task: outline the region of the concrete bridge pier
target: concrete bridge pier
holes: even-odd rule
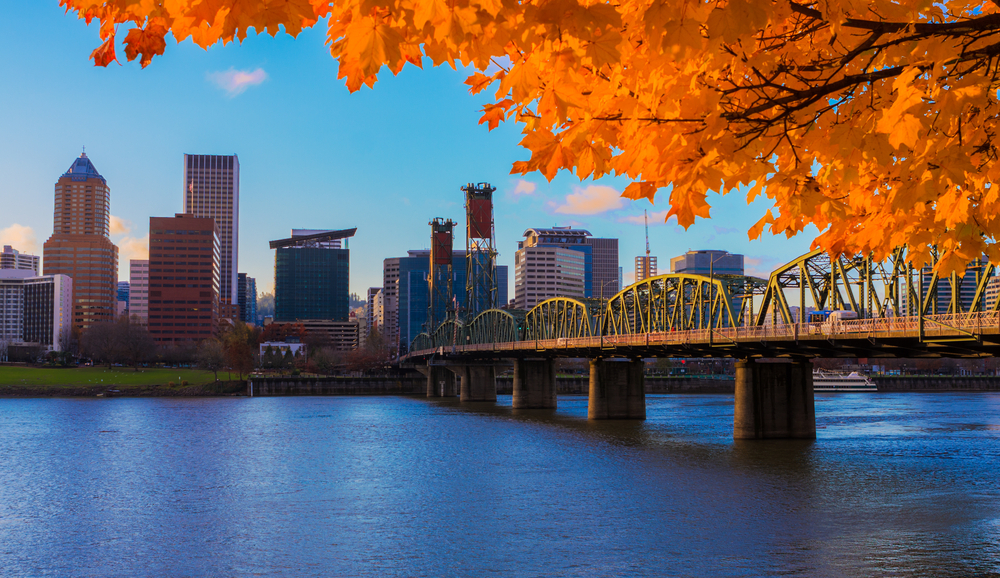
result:
[[[588,420],[615,419],[646,419],[646,412],[644,382],[644,364],[641,359],[625,360],[609,360],[598,358],[590,360],[590,376],[588,410]]]
[[[816,439],[812,369],[812,363],[807,361],[797,361],[781,363],[759,363],[752,360],[736,362],[734,425],[734,439]]]
[[[494,365],[464,365],[450,366],[449,368],[460,381],[460,400],[464,402],[493,402],[497,401],[496,370]]]
[[[443,365],[428,365],[424,367],[416,367],[415,369],[427,377],[426,397],[452,397],[457,396],[455,382],[455,374],[447,367]]]
[[[556,379],[556,365],[554,359],[515,359],[514,364],[513,391],[513,401],[512,408],[517,409],[553,409],[557,407]]]

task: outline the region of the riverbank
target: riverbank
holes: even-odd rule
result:
[[[71,385],[67,386],[47,385],[0,385],[0,398],[29,397],[205,397],[228,396],[245,396],[247,389],[246,381],[237,381],[225,382],[221,381],[208,384],[190,385],[120,385],[116,386],[98,385]]]
[[[246,395],[246,381],[226,379],[228,374],[220,373],[221,381],[216,381],[213,372],[191,369],[165,368],[142,368],[137,371],[130,368],[82,367],[58,368],[5,365],[0,367],[0,397],[73,397],[82,396],[179,397],[241,395]]]

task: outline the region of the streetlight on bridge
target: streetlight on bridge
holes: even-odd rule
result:
[[[618,280],[612,280],[604,283],[600,288],[599,297],[602,309],[601,312],[601,317],[599,323],[600,347],[603,350],[603,329],[605,324],[607,311],[607,304],[603,296],[604,290],[608,285],[615,284],[617,288]],[[618,287],[619,292],[622,287]]]

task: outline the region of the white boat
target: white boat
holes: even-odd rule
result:
[[[842,373],[818,369],[813,371],[813,388],[814,392],[877,392],[877,385],[866,376],[855,372],[845,375]]]

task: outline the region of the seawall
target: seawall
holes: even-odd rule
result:
[[[879,392],[910,392],[914,391],[935,392],[958,391],[1000,391],[1000,376],[880,376],[876,375],[871,378],[876,384]]]
[[[365,395],[391,395],[426,394],[426,378],[415,371],[414,374],[397,377],[350,377],[344,376],[310,377],[293,376],[283,377],[266,377],[250,376],[247,393],[253,397],[282,396]]]

